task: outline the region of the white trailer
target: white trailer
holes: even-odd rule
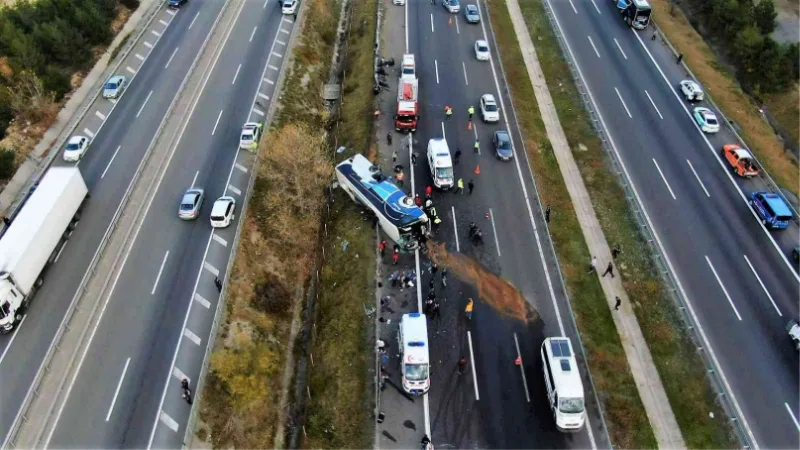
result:
[[[74,167],[55,167],[47,171],[8,228],[0,239],[0,333],[8,333],[20,322],[35,290],[42,284],[44,271],[49,264],[53,262],[77,223],[81,206],[88,193],[88,189],[78,169]]]

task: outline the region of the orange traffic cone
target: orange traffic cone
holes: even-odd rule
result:
[[[521,361],[521,356],[518,356],[515,361],[515,365],[520,366],[521,366],[522,362]]]
[[[473,127],[473,125],[471,119],[468,123],[468,131],[472,131]]]
[[[475,175],[480,174],[480,170],[479,165],[476,165],[476,167],[474,171]]]

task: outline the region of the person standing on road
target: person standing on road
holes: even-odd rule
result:
[[[378,249],[380,253],[381,258],[383,258],[385,254],[385,250],[387,245],[387,241],[386,240],[382,240],[379,244]]]
[[[479,139],[476,139],[474,144],[473,149],[475,154],[478,154],[480,150],[480,144]]]
[[[454,154],[454,165],[456,165],[458,164],[462,153],[460,149],[461,148],[457,148]]]
[[[222,287],[222,283],[220,279],[217,277],[215,277],[214,282],[216,289],[217,287],[218,292],[221,292]]]
[[[438,235],[439,230],[439,226],[440,226],[442,221],[438,216],[434,216],[433,223],[433,227],[434,233]]]
[[[475,186],[473,180],[469,180],[467,187],[468,187],[468,191],[469,195],[471,195]]]
[[[394,245],[393,249],[393,253],[392,257],[393,265],[397,265],[399,261],[399,251],[400,249],[398,245]]]
[[[393,152],[392,157],[392,161],[393,165],[395,165],[397,161],[398,155],[398,153],[396,149]]]
[[[677,61],[676,59],[677,64],[681,64],[681,63],[683,59],[683,55],[681,52],[677,57]]]
[[[621,299],[617,296],[616,295],[615,300],[616,300],[614,310],[617,311],[621,305]]]
[[[387,143],[390,147],[392,145],[392,141],[393,137],[391,132],[388,132],[386,137],[387,139]]]
[[[416,165],[417,158],[417,154],[416,152],[412,152],[411,157],[411,161],[412,165]]]
[[[472,319],[473,308],[474,306],[474,302],[472,298],[468,298],[468,300],[465,309],[465,313],[468,320]]]
[[[597,260],[595,256],[592,256],[588,270],[588,272],[586,273],[596,272],[596,268]]]
[[[447,268],[443,268],[442,271],[441,276],[442,286],[445,287],[447,286],[447,275],[448,273]]]
[[[446,105],[444,109],[445,109],[446,120],[447,119],[449,120],[452,115],[452,109],[450,106]]]
[[[474,115],[475,111],[475,110],[474,106],[471,105],[468,109],[469,120],[471,121]]]
[[[398,186],[402,187],[403,185],[404,178],[404,174],[402,170],[399,171],[395,173],[395,180]]]
[[[467,363],[467,360],[463,357],[461,357],[458,362],[457,370],[459,375],[464,374]]]
[[[612,278],[614,278],[613,267],[613,266],[612,262],[609,262],[607,268],[603,274],[602,277],[604,277],[608,274],[610,274]]]
[[[431,311],[431,321],[439,316],[440,309],[440,305],[439,302],[434,301]]]
[[[432,187],[431,185],[427,185],[425,189],[425,195],[427,199],[430,199],[432,196]]]
[[[416,206],[421,207],[422,205],[422,200],[419,194],[415,194],[414,198],[414,202]]]
[[[457,188],[455,192],[456,193],[463,194],[464,189],[464,185],[463,178],[459,178],[457,182]]]

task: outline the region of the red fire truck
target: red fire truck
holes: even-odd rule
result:
[[[395,126],[397,131],[409,131],[416,132],[417,122],[419,118],[418,111],[418,79],[414,78],[400,78],[398,87],[397,110],[395,117]]]

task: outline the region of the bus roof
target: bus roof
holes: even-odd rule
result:
[[[553,373],[554,387],[562,398],[574,398],[578,397],[583,398],[584,394],[582,382],[569,338],[563,337],[545,339],[543,345]]]

